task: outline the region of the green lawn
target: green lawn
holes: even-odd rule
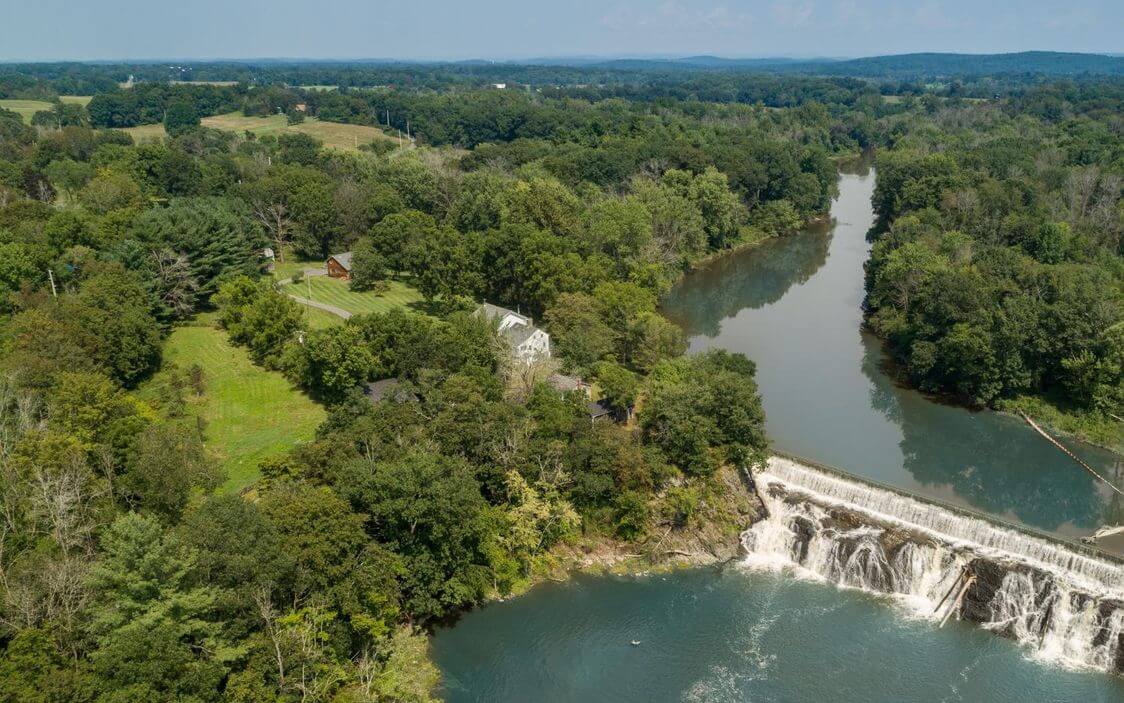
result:
[[[69,96],[65,95],[59,97],[60,101],[64,103],[72,103],[82,105],[84,106],[89,104],[93,96]]]
[[[190,406],[190,411],[206,421],[205,438],[208,447],[220,460],[228,477],[221,490],[236,492],[259,478],[258,464],[263,459],[286,451],[312,438],[317,427],[326,417],[325,410],[278,373],[266,370],[252,363],[245,350],[230,344],[224,331],[214,328],[214,315],[201,315],[196,321],[175,329],[167,340],[163,359],[185,369],[196,363],[204,368],[205,393]]]
[[[388,290],[384,292],[354,292],[350,290],[348,282],[324,276],[311,276],[298,283],[285,286],[287,292],[303,297],[308,297],[311,290],[311,300],[338,307],[354,314],[382,313],[394,308],[408,307],[418,310],[423,302],[423,297],[417,290],[400,281],[390,281]]]
[[[30,124],[31,119],[35,112],[45,110],[50,110],[52,106],[49,102],[33,100],[5,99],[0,101],[0,107],[17,112],[22,118],[25,123]]]
[[[343,324],[344,319],[332,313],[308,306],[302,306],[306,324],[308,329],[313,330],[322,329]]]

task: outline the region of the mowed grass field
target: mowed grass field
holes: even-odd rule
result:
[[[9,99],[0,100],[0,107],[17,112],[22,118],[24,122],[30,124],[31,119],[35,112],[46,110],[50,110],[52,106],[50,102],[35,100]],[[60,100],[65,103],[74,103],[84,105],[88,104],[93,96],[61,96]]]
[[[423,297],[416,289],[400,281],[390,281],[388,289],[384,292],[367,291],[363,292],[350,291],[349,282],[325,276],[311,276],[295,284],[287,284],[284,289],[288,293],[304,298],[310,297],[313,301],[334,306],[356,315],[386,312],[395,308],[407,308],[418,309],[424,301]]]
[[[16,112],[21,116],[24,122],[30,124],[32,116],[38,111],[51,109],[51,103],[43,101],[33,100],[9,99],[4,99],[0,101],[0,107]]]
[[[259,136],[284,133],[304,133],[320,140],[325,147],[344,150],[353,150],[377,140],[394,140],[380,129],[373,127],[320,121],[310,117],[300,124],[288,125],[285,115],[273,115],[264,117],[247,116],[240,112],[233,112],[201,119],[202,126],[243,134],[246,130]],[[141,126],[126,129],[138,142],[166,136],[162,124]]]
[[[205,438],[207,446],[220,460],[228,477],[221,490],[235,492],[252,483],[259,477],[258,465],[261,460],[285,452],[299,443],[312,439],[315,430],[326,417],[326,411],[281,375],[254,365],[244,349],[231,345],[225,332],[214,328],[214,315],[200,315],[195,321],[175,329],[167,341],[164,351],[165,362],[174,362],[181,370],[198,363],[204,370],[205,394],[189,403],[189,410],[205,420]]]
[[[305,322],[309,330],[317,330],[344,324],[344,319],[332,313],[316,308],[310,306],[302,305]]]

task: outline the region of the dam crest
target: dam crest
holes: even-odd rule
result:
[[[744,564],[749,568],[779,570],[893,598],[913,614],[943,624],[954,617],[1018,641],[1032,657],[1071,668],[1124,673],[1124,563],[1094,548],[1008,524],[958,507],[928,500],[830,468],[790,457],[774,456],[752,478],[768,515],[743,532]]]

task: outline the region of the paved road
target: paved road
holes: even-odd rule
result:
[[[351,312],[338,307],[310,300],[306,298],[298,296],[292,294],[288,294],[289,297],[299,303],[325,311],[338,316],[346,320],[352,316]]]

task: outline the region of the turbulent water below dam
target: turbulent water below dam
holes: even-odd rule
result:
[[[769,514],[742,535],[748,565],[819,579],[844,587],[895,597],[917,617],[942,620],[957,617],[1016,640],[1030,655],[1052,664],[1114,673],[1124,669],[1124,568],[1114,559],[955,510],[782,458],[774,458],[755,478]]]
[[[842,467],[864,480],[778,458],[755,477],[769,515],[743,533],[744,560],[718,568],[629,577],[577,577],[566,583],[541,585],[520,598],[478,609],[435,635],[432,653],[443,674],[443,693],[448,701],[829,701],[836,703],[895,703],[921,701],[1124,703],[1124,659],[1124,572],[1118,562],[1058,538],[1073,538],[1124,518],[1121,501],[1015,418],[943,405],[894,383],[878,341],[861,330],[862,284],[874,173],[862,168],[842,176],[831,223],[720,260],[688,277],[665,302],[665,313],[688,331],[692,352],[716,347],[742,352],[755,360],[771,436],[779,449]],[[1076,454],[1118,483],[1124,479],[1118,456],[1071,442]]]

